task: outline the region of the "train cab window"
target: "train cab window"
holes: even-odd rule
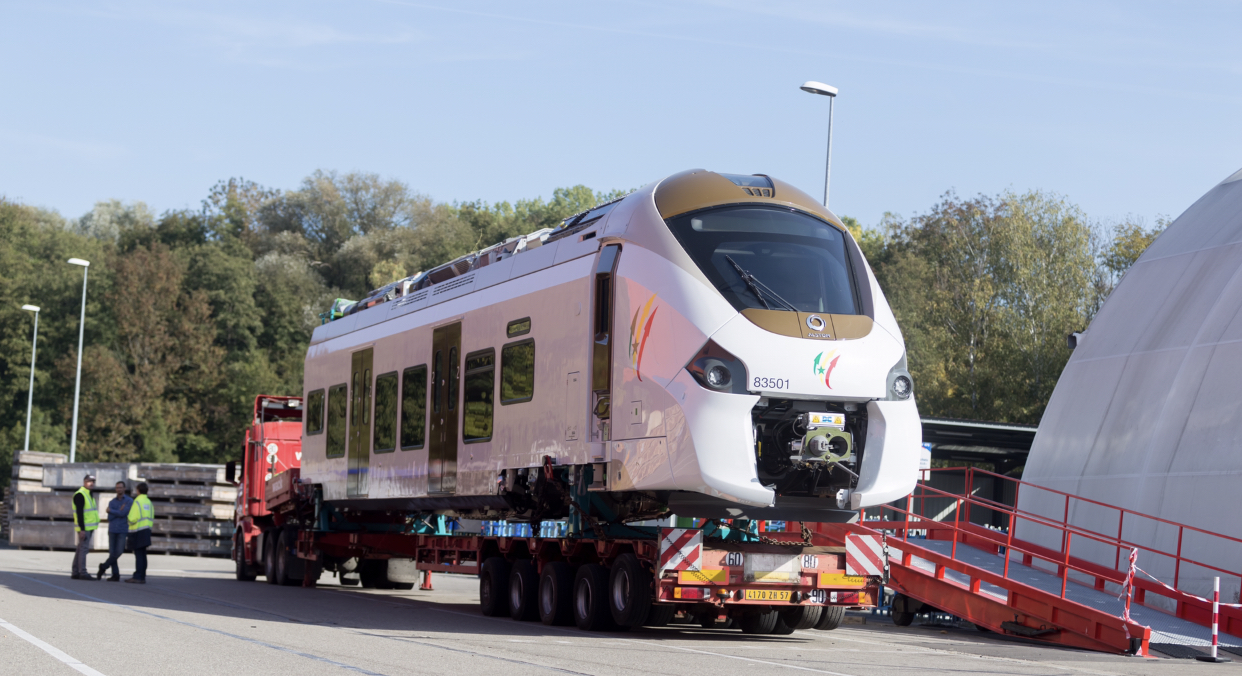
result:
[[[678,241],[721,294],[738,310],[752,308],[850,315],[861,313],[855,272],[847,251],[844,233],[834,225],[805,213],[784,207],[744,205],[713,208],[670,218],[666,222]]]
[[[311,392],[307,395],[306,414],[306,434],[309,435],[319,434],[323,432],[324,422],[324,404],[325,394],[323,389],[319,389]]]
[[[531,401],[533,397],[534,383],[535,344],[533,338],[505,345],[501,351],[501,404],[506,405]]]
[[[464,407],[462,429],[464,442],[469,443],[489,440],[492,435],[495,382],[495,351],[490,349],[468,354],[465,361]]]
[[[326,456],[330,458],[342,457],[345,453],[346,447],[346,422],[348,403],[347,384],[340,384],[329,388],[327,400]]]
[[[375,381],[373,439],[373,448],[376,453],[390,452],[395,450],[397,437],[398,395],[398,375],[396,371],[377,376]]]
[[[421,365],[416,367],[406,369],[402,374],[401,445],[402,450],[422,448],[425,442],[427,403],[427,366]]]

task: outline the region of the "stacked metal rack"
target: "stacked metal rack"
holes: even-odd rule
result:
[[[42,475],[39,485],[30,477],[11,495],[9,541],[20,548],[72,549],[74,541],[72,496],[87,473],[97,476],[95,495],[100,510],[100,527],[92,543],[92,550],[107,550],[107,505],[116,482],[123,480],[132,488],[140,481],[147,481],[156,516],[150,551],[201,556],[228,556],[233,529],[232,519],[237,490],[233,485],[226,483],[223,465],[127,463],[63,463],[64,455],[38,454],[58,458],[42,458],[19,453],[19,461],[48,460],[40,469]]]

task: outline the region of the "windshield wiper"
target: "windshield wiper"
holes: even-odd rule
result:
[[[765,309],[772,309],[763,296],[764,290],[775,300],[782,304],[786,309],[797,312],[797,308],[784,299],[760,281],[755,276],[744,269],[729,256],[725,255],[724,257],[732,266],[747,285],[749,289],[758,299],[763,305]]]

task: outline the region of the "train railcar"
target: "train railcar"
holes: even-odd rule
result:
[[[900,329],[860,249],[837,217],[798,188],[765,175],[738,175],[690,169],[569,219],[559,227],[514,238],[385,287],[346,309],[338,305],[314,333],[306,360],[302,481],[321,485],[325,501],[342,510],[429,512],[479,518],[556,518],[572,510],[567,491],[549,483],[586,481],[618,522],[645,519],[672,512],[682,516],[838,521],[852,519],[859,509],[901,498],[912,490],[919,469],[921,431]]]

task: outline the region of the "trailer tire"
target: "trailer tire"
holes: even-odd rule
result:
[[[779,613],[781,620],[793,630],[802,630],[809,629],[817,625],[822,615],[822,606],[808,606],[797,606],[781,609]]]
[[[742,632],[746,634],[768,634],[772,633],[776,626],[778,618],[778,613],[772,609],[765,612],[753,612],[742,615],[739,622]]]
[[[673,604],[667,604],[653,603],[650,608],[645,623],[644,621],[643,626],[652,627],[662,627],[667,626],[674,616],[677,610],[677,606]]]
[[[363,588],[371,588],[385,590],[398,589],[398,585],[390,580],[387,575],[387,559],[368,559],[360,561],[358,569],[361,584]]]
[[[785,621],[783,614],[779,611],[777,611],[776,621],[771,632],[770,633],[774,635],[789,635],[796,631],[794,627]]]
[[[820,630],[832,630],[838,628],[845,614],[845,606],[824,606],[823,611],[819,620],[815,625],[813,629]]]
[[[895,625],[903,627],[912,625],[915,615],[913,612],[903,611],[899,611],[893,610],[891,617]]]
[[[580,566],[575,576],[573,601],[574,605],[574,622],[579,629],[590,631],[605,631],[615,628],[609,604],[609,570],[596,562]]]
[[[341,586],[355,586],[360,584],[360,577],[355,573],[347,573],[338,571],[338,581]]]
[[[540,579],[534,561],[529,559],[523,559],[513,562],[509,576],[508,589],[508,603],[510,618],[519,621],[534,621],[540,619],[539,608],[539,595]]]
[[[640,626],[645,622],[652,603],[652,577],[634,554],[626,552],[618,557],[611,567],[609,591],[610,609],[614,620],[620,629]]]
[[[282,530],[274,545],[275,552],[274,562],[277,584],[284,586],[290,586],[301,583],[306,571],[302,561],[290,550],[297,533],[291,530]]]
[[[570,564],[560,561],[546,563],[540,579],[538,608],[541,620],[546,625],[565,626],[573,623],[573,585],[574,573]]]
[[[479,573],[480,583],[480,607],[483,615],[491,617],[498,617],[508,614],[509,606],[508,579],[508,565],[503,557],[493,556],[484,561]]]

